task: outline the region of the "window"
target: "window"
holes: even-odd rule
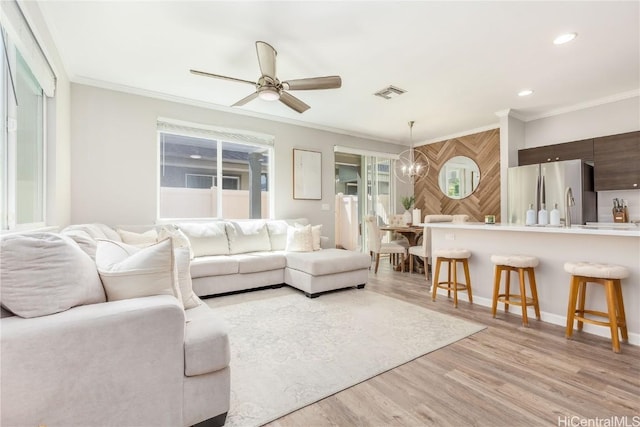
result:
[[[210,218],[219,217],[239,219],[248,218],[268,218],[272,209],[272,193],[270,189],[270,179],[273,155],[272,138],[265,136],[260,136],[247,132],[215,128],[159,119],[158,124],[159,148],[160,157],[159,166],[159,218]]]
[[[25,39],[17,43],[11,36],[17,32],[9,20],[1,28],[2,42],[0,46],[1,65],[0,74],[0,83],[2,87],[0,103],[0,114],[2,118],[2,132],[0,143],[0,229],[5,230],[9,229],[28,228],[45,225],[45,140],[46,95],[41,83],[44,78],[35,74],[31,65],[35,63],[33,57],[25,57],[18,45],[25,46]],[[6,2],[6,13],[12,18],[14,13],[20,11],[14,3]],[[16,17],[16,22],[24,28],[25,23]],[[25,48],[32,56],[34,50]],[[17,17],[24,19],[21,13]],[[55,83],[54,76],[51,81]]]

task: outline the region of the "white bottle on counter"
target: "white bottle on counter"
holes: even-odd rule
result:
[[[554,209],[550,211],[549,217],[549,221],[550,225],[555,226],[559,226],[560,224],[560,212],[559,212],[557,203],[554,204]]]
[[[525,224],[528,225],[535,225],[536,223],[536,213],[533,208],[533,204],[529,204],[529,208],[526,212],[526,219]]]
[[[545,204],[542,204],[540,209],[538,213],[538,225],[547,225],[548,223],[548,212],[546,209]]]

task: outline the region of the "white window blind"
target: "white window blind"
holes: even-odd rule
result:
[[[196,137],[206,137],[229,142],[235,142],[258,146],[267,146],[272,147],[274,144],[274,137],[270,135],[242,130],[238,130],[188,122],[164,118],[158,118],[157,123],[157,127],[158,131],[190,135]]]
[[[15,0],[2,0],[0,10],[0,23],[25,60],[34,76],[42,88],[46,96],[53,97],[55,93],[56,77],[54,72],[51,66],[43,52],[18,4]]]
[[[336,145],[334,148],[334,152],[350,154],[380,158],[384,159],[397,160],[399,159],[399,154],[372,151],[361,149]]]

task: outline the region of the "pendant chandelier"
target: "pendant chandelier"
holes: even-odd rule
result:
[[[396,162],[394,170],[396,178],[403,183],[416,183],[424,179],[428,174],[430,167],[430,163],[426,155],[420,151],[414,150],[412,133],[414,122],[413,120],[408,122],[410,133],[410,148],[400,153],[399,158]]]

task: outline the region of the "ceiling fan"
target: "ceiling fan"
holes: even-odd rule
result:
[[[190,69],[192,74],[251,84],[256,87],[256,91],[231,106],[241,106],[258,97],[262,99],[271,101],[278,100],[297,112],[302,113],[311,107],[294,96],[285,91],[290,90],[305,90],[332,89],[341,87],[341,76],[335,76],[317,77],[280,81],[276,75],[276,60],[277,52],[272,46],[265,42],[257,40],[256,45],[257,56],[261,72],[261,77],[256,82]]]

